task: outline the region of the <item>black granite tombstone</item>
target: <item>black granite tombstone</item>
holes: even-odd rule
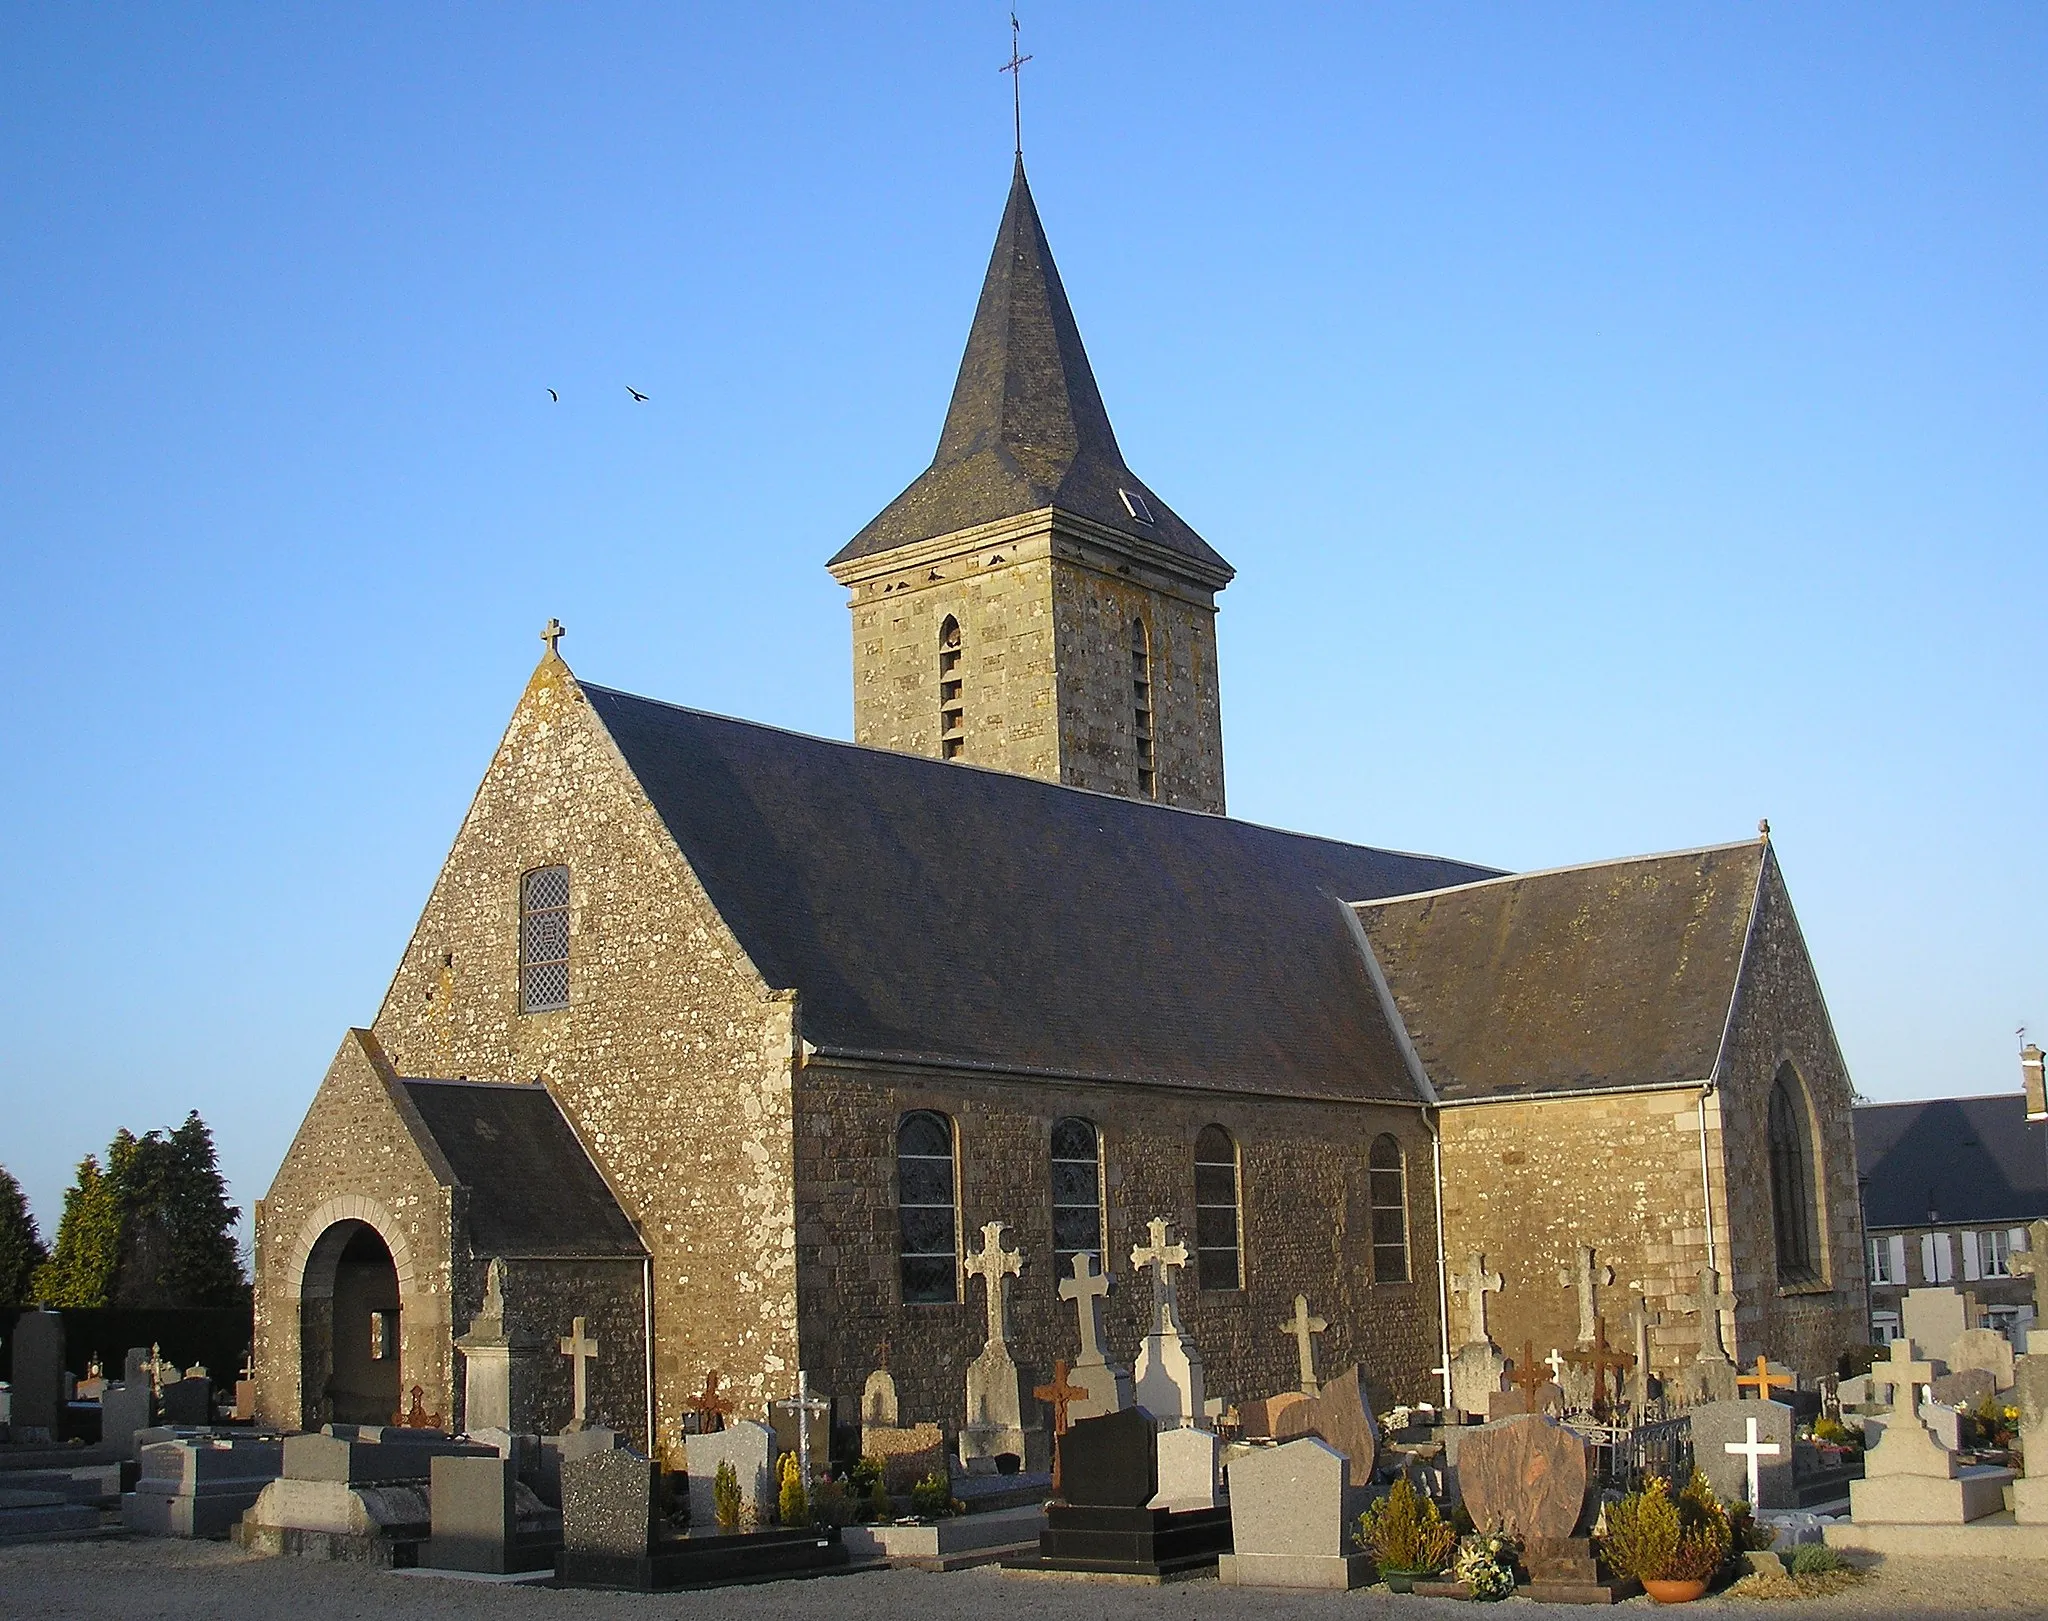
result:
[[[1154,1422],[1142,1410],[1133,1408],[1072,1423],[1062,1439],[1062,1489],[1060,1500],[1070,1505],[1115,1508],[1144,1508],[1157,1493],[1157,1460]]]

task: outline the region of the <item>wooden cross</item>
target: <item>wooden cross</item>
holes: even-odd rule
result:
[[[1097,1270],[1094,1254],[1084,1251],[1075,1254],[1071,1263],[1071,1277],[1059,1281],[1058,1292],[1062,1300],[1073,1302],[1076,1306],[1082,1363],[1091,1365],[1103,1361],[1103,1341],[1102,1308],[1110,1289],[1109,1279]]]
[[[1552,1380],[1541,1370],[1545,1365],[1534,1357],[1532,1342],[1525,1340],[1521,1357],[1514,1365],[1509,1374],[1510,1382],[1524,1394],[1526,1404],[1530,1412],[1538,1411],[1541,1390]]]
[[[551,656],[558,656],[558,643],[566,633],[564,628],[558,619],[551,617],[540,636]]]
[[[1068,1409],[1071,1402],[1089,1396],[1088,1387],[1071,1385],[1068,1380],[1069,1364],[1063,1359],[1056,1359],[1053,1379],[1050,1383],[1036,1387],[1033,1392],[1035,1398],[1050,1404],[1053,1410],[1053,1437],[1052,1484],[1055,1497],[1060,1494],[1062,1482],[1061,1452],[1063,1435],[1068,1429]]]
[[[573,1413],[566,1432],[579,1432],[587,1426],[588,1366],[598,1355],[599,1344],[587,1336],[585,1316],[578,1315],[572,1319],[572,1334],[559,1340],[560,1355],[573,1359]]]
[[[1596,1417],[1604,1417],[1608,1409],[1608,1374],[1621,1374],[1635,1363],[1634,1357],[1611,1346],[1608,1340],[1604,1319],[1596,1319],[1593,1345],[1585,1356],[1571,1359],[1571,1365],[1589,1370],[1594,1380],[1594,1410]]]
[[[1008,1343],[1008,1300],[1007,1279],[1022,1275],[1023,1261],[1020,1252],[1005,1247],[1006,1223],[993,1221],[983,1225],[983,1248],[968,1260],[965,1267],[966,1275],[982,1278],[987,1289],[987,1342],[992,1345]]]
[[[1791,1374],[1771,1372],[1767,1357],[1758,1355],[1754,1374],[1739,1375],[1736,1381],[1739,1390],[1744,1387],[1754,1387],[1757,1400],[1770,1400],[1772,1388],[1796,1388],[1796,1378]]]
[[[2008,1254],[2008,1268],[2013,1276],[2033,1279],[2033,1302],[2036,1321],[2048,1326],[2048,1220],[2036,1220],[2028,1225],[2029,1249]]]
[[[392,1423],[394,1427],[435,1430],[442,1428],[439,1415],[430,1415],[425,1411],[423,1403],[423,1387],[415,1383],[411,1390],[411,1403],[409,1412],[393,1414]]]
[[[1499,1272],[1486,1272],[1483,1253],[1471,1252],[1466,1271],[1450,1280],[1452,1291],[1465,1297],[1468,1316],[1467,1343],[1483,1343],[1488,1340],[1486,1295],[1503,1290],[1504,1280]]]
[[[724,1429],[726,1417],[732,1413],[735,1405],[730,1398],[720,1393],[721,1372],[713,1368],[707,1372],[704,1390],[687,1404],[698,1416],[698,1434],[718,1433]]]
[[[1170,1241],[1171,1225],[1166,1219],[1155,1217],[1148,1222],[1149,1244],[1132,1248],[1131,1262],[1134,1267],[1149,1269],[1152,1275],[1153,1303],[1152,1334],[1178,1334],[1182,1331],[1177,1309],[1177,1271],[1186,1266],[1190,1255],[1184,1243]]]
[[[1307,1295],[1297,1294],[1293,1317],[1277,1325],[1278,1331],[1296,1339],[1299,1367],[1300,1389],[1305,1396],[1315,1397],[1319,1388],[1315,1376],[1313,1336],[1328,1330],[1325,1318],[1309,1315]]]

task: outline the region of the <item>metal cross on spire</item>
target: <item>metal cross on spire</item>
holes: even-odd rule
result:
[[[1021,66],[1034,58],[1027,54],[1019,54],[1020,26],[1014,10],[1010,16],[1013,35],[1013,51],[1011,60],[998,71],[1011,74],[1013,81],[1013,120],[1016,156],[1021,160]]]

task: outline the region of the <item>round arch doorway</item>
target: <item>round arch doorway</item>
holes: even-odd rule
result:
[[[384,1425],[401,1409],[400,1290],[398,1270],[390,1250],[376,1228],[360,1220],[342,1220],[324,1230],[308,1255],[301,1287],[302,1408],[308,1428],[322,1422]]]

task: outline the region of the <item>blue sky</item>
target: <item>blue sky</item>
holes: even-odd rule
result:
[[[846,609],[821,564],[929,460],[1009,175],[1004,7],[25,6],[0,12],[0,511],[11,688],[0,1151],[51,1228],[71,1164],[114,1132],[209,1118],[239,1202],[260,1197],[346,1025],[367,1023],[554,613],[589,679],[835,737],[851,730]],[[2048,11],[2032,6],[1044,6],[1026,10],[1026,150],[1036,195],[1128,458],[1241,571],[1220,612],[1231,810],[1288,827],[1526,868],[1738,839],[1768,814],[1854,1077],[1874,1097],[2015,1089],[2017,1024],[2048,1032],[2043,685]]]

